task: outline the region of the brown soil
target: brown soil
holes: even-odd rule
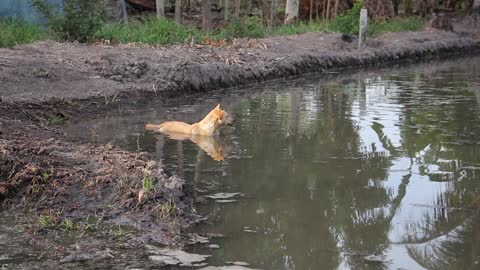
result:
[[[172,242],[178,228],[169,227],[171,220],[183,221],[179,225],[189,224],[195,216],[191,212],[191,199],[182,179],[175,176],[168,177],[163,171],[161,163],[152,159],[146,153],[132,153],[119,150],[110,145],[96,146],[79,143],[71,140],[44,119],[37,111],[41,111],[47,115],[56,111],[46,105],[30,104],[28,108],[17,109],[17,115],[3,113],[0,122],[0,194],[3,198],[3,209],[33,209],[36,215],[49,215],[58,223],[65,219],[78,220],[90,216],[100,218],[105,222],[131,226],[150,233],[141,235],[142,238],[164,243]],[[139,201],[139,194],[143,189],[142,181],[147,175],[154,186],[145,192],[143,198]],[[15,111],[15,106],[0,103],[0,111]],[[165,204],[173,206],[168,215],[159,208]],[[63,118],[63,113],[56,113]]]
[[[428,57],[438,54],[459,53],[478,48],[478,40],[472,35],[434,30],[425,30],[416,32],[389,33],[368,41],[368,47],[357,51],[357,41],[349,42],[342,41],[341,36],[337,34],[308,33],[294,36],[285,36],[254,40],[244,39],[235,41],[227,46],[218,47],[197,45],[187,46],[174,46],[166,48],[144,48],[124,46],[108,46],[75,44],[71,43],[43,42],[17,47],[13,49],[0,49],[0,79],[1,83],[0,96],[4,101],[29,101],[48,100],[52,98],[71,99],[86,99],[99,96],[108,100],[125,93],[141,92],[155,94],[180,96],[186,93],[257,83],[268,80],[288,77],[335,68],[370,65],[381,63]]]
[[[172,232],[166,229],[171,219],[180,220],[180,228],[195,220],[192,210],[192,200],[182,179],[166,176],[160,163],[151,159],[147,154],[121,151],[109,145],[95,146],[76,142],[62,133],[58,125],[67,118],[86,117],[98,110],[103,110],[118,102],[134,101],[147,97],[180,97],[186,94],[251,84],[332,69],[369,66],[389,62],[410,61],[480,51],[479,34],[465,31],[472,28],[459,25],[463,32],[448,32],[430,29],[416,32],[390,33],[369,40],[367,47],[357,50],[356,40],[347,43],[337,34],[306,33],[301,35],[253,40],[243,39],[221,47],[196,45],[155,48],[128,46],[87,45],[49,41],[0,50],[0,194],[3,198],[3,208],[27,207],[38,214],[47,213],[59,219],[67,217],[78,218],[93,214],[102,216],[105,221],[133,226],[149,233],[144,234],[162,243],[172,241]],[[142,187],[142,180],[147,173],[156,185],[139,203],[138,197]],[[173,216],[160,219],[159,206],[170,201],[176,205]]]

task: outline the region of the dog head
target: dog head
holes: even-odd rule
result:
[[[220,104],[218,104],[213,110],[213,115],[215,118],[215,125],[216,127],[220,127],[225,125],[229,125],[229,126],[233,125],[234,121],[234,118],[225,111],[220,108]]]

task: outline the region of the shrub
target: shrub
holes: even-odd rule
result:
[[[46,2],[46,0],[32,0],[32,5],[38,9],[48,20],[48,25],[52,32],[59,38],[63,40],[86,42],[93,41],[96,32],[100,30],[106,18],[106,8],[104,0],[64,0],[63,12],[60,7],[52,5]]]
[[[334,31],[343,33],[347,34],[351,34],[358,33],[359,26],[360,12],[363,6],[363,0],[356,0],[354,3],[353,8],[349,10],[343,14],[338,16],[332,21],[331,25],[331,29]]]

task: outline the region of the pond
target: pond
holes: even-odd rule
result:
[[[208,217],[208,221],[190,229],[196,233],[217,233],[226,236],[212,240],[215,246],[200,245],[189,249],[196,253],[213,255],[207,260],[210,265],[224,265],[228,261],[247,262],[254,269],[477,269],[480,265],[480,89],[480,58],[473,58],[395,67],[363,72],[345,71],[242,89],[230,89],[203,96],[126,109],[70,125],[67,130],[68,134],[93,142],[111,142],[130,151],[149,151],[164,162],[167,172],[181,176],[193,186],[197,212]],[[144,130],[145,123],[160,123],[165,120],[198,121],[219,102],[236,120],[233,127],[225,127],[217,139],[205,142],[200,146],[188,140],[179,141]],[[216,199],[207,197],[219,193],[225,197]]]

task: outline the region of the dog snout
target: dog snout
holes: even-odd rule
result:
[[[226,121],[227,125],[231,126],[233,125],[235,121],[234,117],[233,117],[229,115],[228,115],[226,119]]]

